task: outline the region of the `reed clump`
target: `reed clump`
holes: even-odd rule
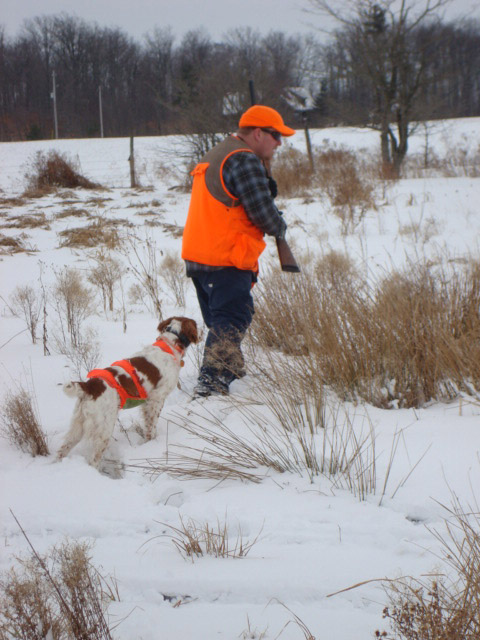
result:
[[[431,400],[451,399],[463,390],[471,394],[480,388],[480,262],[471,259],[459,267],[447,259],[441,264],[411,264],[401,271],[394,271],[372,283],[366,280],[346,256],[331,253],[315,263],[306,265],[299,276],[294,279],[272,270],[258,285],[256,312],[252,326],[252,338],[261,346],[311,360],[310,372],[344,399],[352,400],[361,399],[381,407],[418,407]]]

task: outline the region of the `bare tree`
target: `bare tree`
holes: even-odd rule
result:
[[[335,18],[341,24],[341,29],[335,33],[337,51],[342,52],[346,75],[354,76],[364,87],[373,101],[373,108],[368,115],[369,125],[380,131],[382,162],[397,176],[407,151],[408,140],[416,114],[416,103],[427,80],[430,57],[435,50],[430,39],[419,40],[416,36],[423,24],[431,24],[440,20],[440,10],[452,0],[346,0],[340,6],[330,0],[309,0],[314,9]],[[439,34],[438,30],[431,30],[432,35]]]

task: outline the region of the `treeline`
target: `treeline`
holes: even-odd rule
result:
[[[52,93],[55,80],[59,138],[100,136],[100,91],[105,136],[150,135],[232,130],[237,120],[238,112],[250,105],[249,80],[254,80],[257,100],[280,109],[294,125],[301,126],[305,114],[301,105],[308,107],[308,121],[313,126],[365,123],[374,108],[375,97],[358,75],[348,72],[355,53],[348,41],[348,30],[339,30],[326,45],[312,36],[291,36],[279,31],[263,36],[250,28],[231,31],[222,42],[215,42],[202,30],[188,32],[178,44],[169,28],[156,28],[139,44],[119,28],[105,28],[65,14],[35,18],[26,22],[19,35],[9,40],[0,29],[0,141],[54,137],[54,123]],[[430,27],[421,25],[411,46],[429,50],[426,77],[416,108],[420,118],[480,115],[480,29],[478,23],[456,24],[437,23]],[[294,96],[289,90],[296,87],[305,89]]]

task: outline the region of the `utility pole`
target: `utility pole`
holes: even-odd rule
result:
[[[102,98],[102,92],[101,87],[100,85],[98,89],[99,97],[99,104],[100,124],[100,133],[102,139],[104,137],[103,120]]]
[[[51,95],[52,100],[53,98],[54,120],[55,139],[58,139],[58,123],[57,114],[56,93],[55,71],[52,72],[53,85],[53,89]]]

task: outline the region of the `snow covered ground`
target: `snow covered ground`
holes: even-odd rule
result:
[[[66,539],[93,541],[93,563],[118,581],[120,599],[109,607],[110,621],[122,621],[113,634],[119,640],[274,638],[293,639],[305,637],[294,616],[302,620],[317,639],[364,640],[386,624],[381,620],[385,596],[378,578],[426,574],[439,566],[438,543],[429,529],[442,530],[453,491],[464,503],[472,503],[480,485],[480,404],[467,399],[447,404],[435,403],[419,410],[381,410],[369,406],[345,407],[358,430],[368,421],[376,431],[377,491],[362,502],[321,475],[311,482],[306,475],[257,470],[261,483],[246,483],[233,479],[181,479],[163,473],[154,479],[131,469],[115,479],[87,466],[80,446],[61,463],[21,453],[6,440],[0,438],[0,571],[4,571],[29,548],[9,510],[14,513],[39,553]],[[54,352],[46,358],[41,341],[33,346],[23,320],[12,315],[8,305],[16,286],[49,287],[63,266],[77,267],[85,276],[94,264],[93,251],[60,246],[60,231],[91,223],[91,218],[61,215],[67,209],[86,209],[95,220],[121,218],[140,239],[139,252],[148,239],[160,253],[179,255],[181,240],[176,232],[185,222],[189,196],[174,187],[180,182],[164,168],[176,163],[175,145],[170,138],[136,138],[136,161],[142,189],[129,189],[129,139],[65,140],[0,144],[0,199],[19,196],[25,187],[24,175],[36,151],[58,150],[78,159],[83,175],[108,187],[108,191],[82,191],[51,195],[19,204],[0,203],[0,234],[22,238],[31,251],[0,256],[0,396],[22,385],[34,392],[52,455],[56,451],[68,427],[74,402],[63,394],[59,384],[76,377],[67,358]],[[342,235],[340,223],[317,193],[312,198],[280,199],[289,227],[289,238],[300,255],[308,251],[314,255],[333,249],[347,252],[370,273],[402,266],[406,260],[447,254],[457,260],[468,254],[478,256],[480,179],[460,176],[403,179],[378,195],[379,209],[370,211],[353,235]],[[137,409],[124,413],[107,456],[127,463],[146,458],[162,458],[176,446],[192,442],[182,427],[206,409],[239,434],[248,434],[240,413],[228,399],[210,399],[198,408],[189,399],[194,385],[200,351],[191,348],[181,373],[182,386],[168,397],[155,441],[143,445],[132,429]],[[105,313],[100,302],[84,323],[98,331],[102,367],[154,341],[158,317],[139,300],[133,301],[127,293],[134,279],[131,270],[125,277],[126,332],[123,328],[121,291],[117,289],[114,311]],[[169,526],[179,527],[182,519],[212,524],[227,522],[232,543],[240,536],[252,542],[259,536],[246,558],[183,558],[172,543]],[[422,155],[426,141],[441,158],[459,146],[475,153],[480,141],[480,118],[439,123],[426,132],[419,129],[411,144],[412,151]],[[378,134],[363,130],[337,128],[312,132],[313,144],[338,144],[356,150],[377,151]],[[163,317],[181,312],[202,322],[192,286],[187,282],[185,307],[180,309],[171,290],[163,283]],[[232,397],[247,403],[254,393],[255,378],[248,376],[232,385]],[[10,225],[26,214],[45,214],[44,226],[23,229]],[[383,501],[381,495],[395,437],[399,441]],[[263,261],[275,261],[275,245],[270,238]],[[304,136],[300,131],[292,143],[302,149]],[[54,331],[55,313],[49,310],[50,338]],[[356,583],[372,580],[360,588],[342,591]],[[115,254],[128,267],[126,255]]]

